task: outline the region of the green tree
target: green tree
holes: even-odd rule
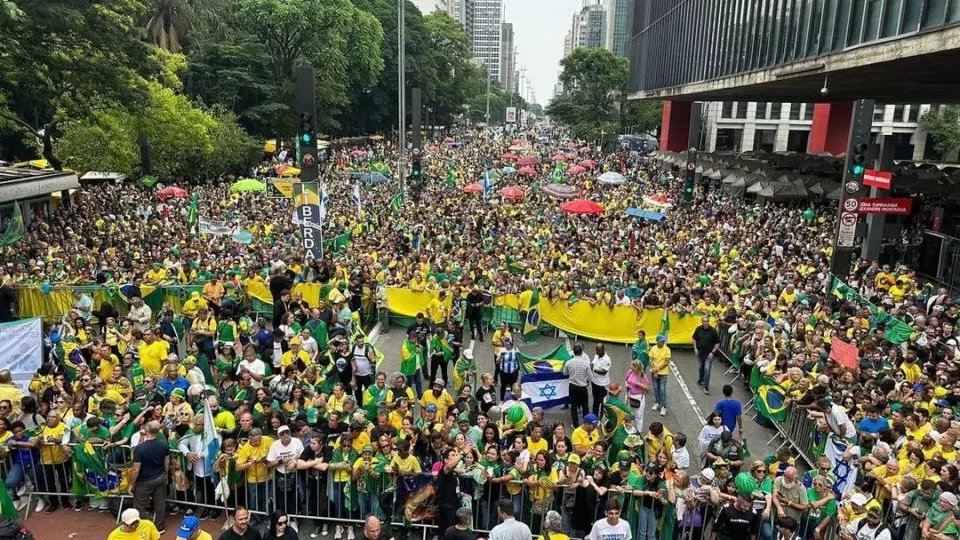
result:
[[[925,113],[921,119],[921,126],[933,137],[936,149],[941,153],[946,154],[960,147],[960,105],[942,105]]]
[[[556,121],[568,127],[575,136],[590,140],[599,139],[601,132],[612,133],[618,131],[620,120],[620,110],[624,97],[629,75],[629,65],[627,59],[614,56],[611,52],[601,48],[578,48],[560,62],[562,70],[560,78],[566,93],[550,103],[546,112]]]
[[[102,107],[120,103],[133,104],[146,98],[143,87],[137,83],[141,76],[156,73],[156,68],[141,37],[139,22],[144,14],[143,5],[135,0],[117,0],[105,3],[82,0],[36,0],[18,3],[14,9],[0,9],[0,89],[0,130],[14,132],[42,149],[42,154],[56,170],[62,166],[55,152],[55,140],[62,122],[91,120]]]

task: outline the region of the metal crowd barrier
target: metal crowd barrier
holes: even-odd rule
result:
[[[221,455],[220,464],[227,485],[226,498],[214,496],[216,489],[209,477],[196,476],[181,453],[173,452],[164,505],[177,510],[229,512],[242,503],[260,520],[279,508],[301,523],[311,522],[316,526],[361,526],[366,515],[377,514],[396,530],[426,536],[436,529],[436,520],[424,504],[435,491],[435,478],[429,473],[399,480],[392,474],[384,474],[374,486],[359,486],[354,480],[334,479],[334,472],[302,469],[288,475],[270,469],[263,482],[247,484],[245,470],[235,479],[235,458]],[[478,484],[473,475],[460,475],[461,499],[456,506],[472,508],[474,531],[486,534],[497,524],[497,504],[502,497],[513,501],[516,518],[529,524],[535,536],[540,533],[546,512],[555,509],[562,517],[562,532],[574,538],[584,538],[595,520],[603,518],[606,500],[613,497],[620,503],[621,517],[629,523],[634,538],[650,540],[662,538],[709,540],[723,506],[732,502],[736,488],[731,478],[716,481],[714,487],[720,498],[718,504],[703,496],[705,491],[676,490],[677,502],[664,506],[648,495],[641,496],[625,485],[611,486],[603,494],[591,487],[564,485],[529,488],[523,481]],[[28,472],[21,477],[32,486],[24,495],[27,499],[27,518],[35,500],[43,498],[47,503],[67,503],[69,498],[101,508],[118,519],[123,507],[130,504],[125,472],[133,462],[130,446],[107,448],[95,444],[93,448],[97,469],[78,470],[72,458],[59,463],[44,463],[37,452],[27,460],[14,461],[12,454],[0,463],[7,489],[16,495],[18,484],[14,466],[27,464],[37,475]],[[885,524],[900,532],[920,526],[920,520],[900,514],[895,501],[883,503]],[[788,440],[809,427],[811,421],[804,422],[798,410],[784,426]],[[820,540],[836,540],[841,519],[833,518]],[[761,539],[777,537],[773,516],[764,522]],[[410,522],[405,512],[412,507],[424,518]],[[81,444],[70,443],[71,452],[90,451]],[[800,521],[801,528],[811,526],[808,512]],[[95,481],[100,490],[84,489]],[[762,503],[753,507],[759,514]]]

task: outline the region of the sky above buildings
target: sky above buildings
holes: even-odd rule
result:
[[[517,70],[525,65],[527,78],[531,81],[537,101],[546,107],[553,94],[553,89],[560,71],[559,63],[563,55],[565,33],[570,29],[573,13],[582,6],[582,0],[504,0],[505,12],[505,21],[513,23],[517,50]]]

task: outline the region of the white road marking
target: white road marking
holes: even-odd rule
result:
[[[705,416],[693,396],[674,361],[670,359],[669,366],[671,371],[675,377],[688,402],[693,409],[696,416],[702,424],[706,424]]]
[[[371,330],[367,337],[371,344],[375,346],[378,339],[380,335],[381,323],[382,322],[378,322]]]
[[[471,350],[469,351],[473,352],[475,343],[475,339],[471,338],[471,339],[468,346],[466,350]]]

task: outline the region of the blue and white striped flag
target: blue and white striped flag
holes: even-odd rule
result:
[[[489,178],[490,172],[488,168],[484,173],[483,178],[482,184],[483,190],[483,198],[484,202],[488,202],[490,193],[492,189],[492,183]]]
[[[352,198],[355,203],[357,207],[357,213],[358,217],[361,216],[362,212],[361,200],[360,187],[359,182],[354,183]]]
[[[329,198],[327,193],[325,187],[321,187],[320,201],[319,210],[319,219],[320,223],[324,223],[327,213],[327,209],[329,202]]]
[[[213,485],[219,484],[219,476],[214,470],[214,464],[218,458],[221,445],[221,438],[215,427],[214,415],[208,402],[208,399],[204,399],[204,429],[202,437],[203,446],[206,450],[206,455],[204,458],[204,470],[210,474]]]

